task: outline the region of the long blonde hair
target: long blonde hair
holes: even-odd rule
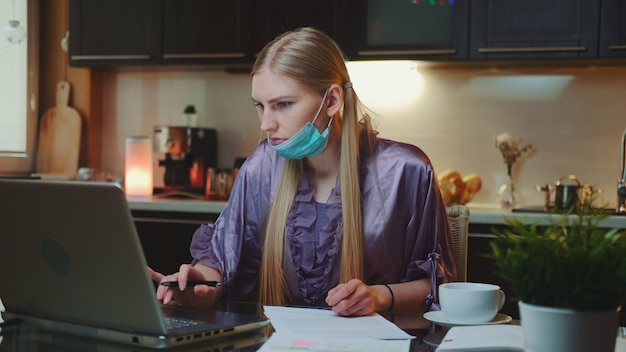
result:
[[[261,51],[252,69],[252,76],[263,68],[288,77],[319,92],[334,84],[344,87],[344,103],[342,117],[334,120],[341,130],[340,183],[343,220],[343,235],[340,268],[340,282],[346,282],[352,278],[364,279],[364,254],[360,183],[359,159],[360,151],[371,148],[373,132],[369,118],[365,113],[360,119],[361,105],[356,94],[352,88],[350,79],[341,50],[333,40],[321,31],[309,27],[305,27],[282,34],[272,41]],[[270,212],[266,230],[260,274],[260,284],[259,297],[260,303],[270,305],[282,305],[292,302],[283,271],[286,222],[295,198],[301,176],[303,164],[301,160],[285,160],[275,197]]]

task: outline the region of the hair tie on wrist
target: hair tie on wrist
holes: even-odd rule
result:
[[[389,290],[391,297],[391,304],[388,310],[388,312],[391,312],[393,309],[395,303],[395,299],[393,291],[388,284],[381,284],[383,285]]]

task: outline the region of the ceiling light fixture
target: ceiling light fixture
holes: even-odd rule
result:
[[[12,1],[13,7],[13,19],[8,21],[8,23],[4,29],[4,34],[8,41],[13,44],[19,44],[26,39],[26,32],[17,19],[15,19],[15,4],[14,0]]]

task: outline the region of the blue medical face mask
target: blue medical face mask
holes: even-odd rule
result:
[[[314,125],[324,105],[325,99],[327,95],[328,89],[327,89],[324,94],[321,104],[313,120],[308,122],[294,135],[283,143],[276,145],[272,145],[268,134],[268,143],[275,149],[278,154],[287,159],[301,159],[318,155],[324,150],[327,144],[330,130],[333,118],[331,118],[326,129],[321,134],[319,131]]]

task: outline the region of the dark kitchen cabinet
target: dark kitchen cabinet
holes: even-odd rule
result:
[[[190,263],[192,259],[190,252],[190,245],[194,232],[203,224],[214,222],[219,214],[192,213],[151,211],[141,211],[133,210],[132,214],[148,266],[159,272],[166,274],[177,272],[181,264]]]
[[[599,56],[605,58],[626,57],[626,0],[603,0],[601,10]]]
[[[160,59],[161,48],[160,21],[162,11],[161,0],[113,0],[101,1],[79,0],[70,0],[69,7],[69,61],[71,66],[92,66],[113,63],[129,65],[145,65],[158,63]]]
[[[163,0],[163,50],[162,59],[164,64],[189,64],[210,62],[215,63],[243,63],[250,60],[251,54],[252,16],[251,0],[231,0],[227,1],[207,0]]]
[[[70,0],[70,65],[77,66],[126,65],[240,63],[251,62],[252,12],[252,0],[232,0],[228,1],[208,0],[135,0],[131,1],[119,0],[96,1],[86,0]]]
[[[314,27],[323,31],[335,40],[344,51],[349,40],[350,2],[345,0],[322,0],[316,1],[294,0],[254,0],[254,7],[255,18],[253,40],[253,53],[257,55],[267,43],[283,32],[301,27]]]
[[[467,60],[469,8],[469,0],[416,1],[398,0],[352,0],[352,8],[352,59],[412,59],[435,60]]]
[[[336,40],[349,60],[369,60],[402,59],[440,61],[481,60],[590,59],[626,56],[626,0],[557,0],[553,1],[531,0],[515,2],[492,0],[322,0],[314,2],[301,0],[135,0],[131,1],[117,0],[98,1],[88,0],[70,0],[70,31],[69,62],[73,66],[184,65],[215,65],[249,67],[263,47],[280,33],[303,26],[311,26],[321,29]]]
[[[600,0],[557,0],[551,1],[537,0],[515,1],[487,0],[472,0],[470,12],[470,48],[469,57],[474,60],[493,59],[559,59],[596,58],[598,54],[598,45],[600,10]]]

